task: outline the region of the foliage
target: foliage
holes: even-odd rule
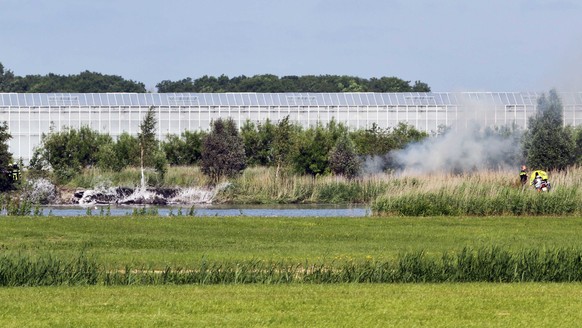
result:
[[[12,189],[14,184],[13,180],[9,177],[9,165],[13,163],[12,155],[9,151],[8,140],[12,138],[11,134],[9,133],[7,124],[5,121],[0,124],[0,192]],[[2,67],[0,65],[0,74],[1,72]]]
[[[217,77],[205,75],[197,79],[187,78],[176,81],[164,80],[156,85],[158,92],[213,92],[217,93],[224,92],[265,92],[269,93],[280,92],[430,92],[430,87],[425,83],[417,80],[411,87],[410,82],[394,77],[386,77],[366,79],[352,76],[324,75],[286,76],[280,77],[270,74],[265,74],[248,77],[243,75],[230,78],[224,75]]]
[[[199,131],[183,131],[180,137],[176,135],[168,135],[165,141],[162,142],[162,148],[170,165],[194,165],[198,163],[201,157],[202,140],[203,140],[207,132]]]
[[[289,116],[287,116],[278,122],[275,131],[272,143],[272,150],[273,162],[276,167],[276,176],[278,177],[282,168],[288,167],[293,150],[296,149],[297,136],[301,130],[300,126],[296,124],[294,125],[289,122]]]
[[[419,142],[429,136],[428,133],[421,131],[417,130],[414,126],[401,122],[400,122],[392,129],[391,136],[393,143],[394,149],[401,149],[405,148],[408,144],[413,143]]]
[[[115,142],[105,144],[99,149],[98,156],[98,167],[118,172],[129,166],[140,166],[140,148],[138,138],[131,136],[128,132],[123,132]]]
[[[18,195],[12,195],[6,194],[4,198],[0,204],[0,211],[5,210],[7,215],[12,216],[30,216],[32,213],[32,204],[29,200],[25,199],[21,199]]]
[[[14,81],[15,77],[13,72],[10,70],[5,70],[4,66],[0,62],[0,92],[11,92],[11,85]]]
[[[582,126],[577,126],[575,127],[567,127],[568,130],[571,134],[574,141],[575,146],[574,153],[573,155],[575,159],[575,163],[579,165],[582,164]]]
[[[293,154],[292,161],[296,172],[300,174],[307,174],[315,176],[320,175],[330,174],[329,159],[328,155],[340,136],[347,133],[347,127],[342,124],[331,120],[325,127],[319,123],[303,132],[297,144],[298,148]]]
[[[13,72],[9,70],[5,70],[0,62],[0,92],[14,92],[25,93],[29,92],[42,93],[57,93],[61,92],[80,93],[132,92],[142,93],[146,92],[144,83],[123,79],[122,77],[114,75],[106,75],[95,72],[85,71],[78,74],[65,76],[51,73],[43,76],[39,75],[15,76]]]
[[[159,143],[156,137],[156,132],[157,120],[155,116],[155,107],[151,106],[148,110],[141,123],[140,124],[137,138],[139,142],[140,152],[140,166],[143,170],[144,167],[153,167],[158,174],[160,180],[162,180],[167,171],[167,163],[165,155],[159,146]]]
[[[138,138],[140,149],[140,162],[142,167],[149,166],[153,166],[154,159],[154,155],[153,150],[158,149],[158,142],[156,136],[156,132],[157,120],[155,116],[155,107],[151,106],[148,110],[139,126]]]
[[[230,118],[226,120],[220,118],[211,123],[211,131],[203,140],[202,150],[200,163],[201,171],[210,178],[211,182],[215,184],[223,177],[234,177],[243,171],[246,166],[246,160],[243,140],[240,135],[235,122]]]
[[[47,286],[96,284],[98,281],[98,276],[102,274],[95,260],[87,258],[84,254],[70,261],[60,259],[50,255],[34,258],[24,254],[2,254],[0,257],[0,286]]]
[[[330,152],[329,156],[330,170],[336,175],[341,175],[350,178],[354,178],[359,174],[361,167],[361,162],[356,153],[354,144],[347,133],[342,135],[337,139],[336,143]]]
[[[363,156],[382,155],[386,155],[391,151],[397,149],[401,149],[410,143],[420,142],[429,136],[426,132],[419,131],[414,126],[401,122],[397,126],[390,128],[383,129],[379,127],[374,123],[369,129],[361,129],[351,132],[350,136],[354,142],[358,154]]]
[[[51,127],[50,133],[41,135],[41,144],[35,149],[30,165],[33,169],[42,170],[50,167],[54,172],[59,182],[66,182],[76,175],[80,173],[83,168],[96,165],[99,160],[99,153],[101,148],[112,143],[111,137],[106,134],[102,134],[83,125],[80,129],[67,128],[62,131],[54,131],[54,127]]]
[[[372,204],[372,212],[376,215],[429,216],[491,216],[508,215],[523,216],[556,215],[580,215],[582,211],[582,203],[580,196],[580,181],[571,178],[579,173],[580,169],[571,169],[570,172],[552,174],[549,179],[554,187],[550,193],[538,193],[533,187],[523,186],[519,183],[517,174],[509,176],[500,172],[457,175],[457,176],[436,175],[419,179],[393,179],[394,187],[387,189],[384,195],[378,197]]]
[[[273,148],[272,144],[277,131],[275,124],[274,126],[268,118],[265,122],[257,122],[256,124],[248,120],[242,125],[240,133],[243,140],[248,166],[257,165],[268,166],[272,165],[273,159]]]
[[[350,136],[354,143],[357,153],[361,155],[384,155],[394,149],[393,141],[391,137],[389,128],[383,129],[379,127],[376,123],[373,123],[371,127],[366,129],[361,129],[351,132]]]
[[[563,127],[563,107],[556,90],[550,90],[548,96],[542,94],[538,100],[536,113],[528,120],[528,130],[524,133],[522,141],[522,147],[527,165],[533,168],[548,170],[563,170],[567,167],[575,163],[575,142],[568,130]]]
[[[231,262],[201,260],[196,266],[187,268],[166,266],[164,270],[138,269],[126,265],[123,270],[104,271],[95,260],[82,255],[70,262],[50,255],[34,258],[24,255],[0,255],[0,286],[45,286],[78,285],[177,285],[194,284],[198,285],[231,284],[280,284],[299,283],[322,284],[353,283],[418,283],[469,282],[502,282],[506,283],[529,282],[582,282],[582,271],[579,267],[582,250],[570,248],[554,248],[541,250],[534,248],[511,251],[495,246],[474,249],[467,247],[453,251],[445,252],[438,258],[428,256],[422,251],[402,253],[396,259],[383,261],[364,260],[335,263],[331,261],[305,261],[301,263],[276,260],[263,261],[251,260]]]
[[[382,92],[430,92],[431,90],[427,83],[416,80],[412,86],[410,81],[406,81],[396,77],[384,77],[367,79],[353,76],[341,75],[323,75],[285,76],[281,77],[271,74],[264,74],[248,77],[243,75],[230,78],[224,74],[218,77],[205,75],[195,79],[188,77],[178,81],[163,80],[156,85],[157,91],[161,93],[186,92],[208,92],[212,93],[229,92]],[[0,92],[28,92],[51,93],[59,92],[82,93],[131,92],[142,93],[146,92],[144,83],[125,79],[116,75],[108,75],[96,72],[85,71],[78,74],[68,75],[60,75],[56,74],[16,76],[12,71],[8,70],[0,63]]]

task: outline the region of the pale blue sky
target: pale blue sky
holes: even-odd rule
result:
[[[38,74],[75,74],[87,70],[116,75],[144,83],[152,92],[157,82],[206,75],[249,76],[268,73],[279,75],[333,74],[365,77],[395,76],[410,81],[420,80],[429,84],[433,91],[545,91],[555,86],[561,91],[582,90],[582,2],[574,0],[332,0],[211,0],[198,1],[176,0],[0,0],[0,62],[17,75]]]

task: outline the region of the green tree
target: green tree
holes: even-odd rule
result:
[[[418,142],[428,137],[428,133],[420,131],[413,126],[400,121],[397,126],[392,129],[390,135],[394,149],[402,149],[410,143]]]
[[[162,144],[162,148],[170,165],[192,165],[196,164],[200,161],[202,141],[206,132],[200,131],[184,131],[180,137],[172,134],[167,136],[166,140]]]
[[[408,81],[393,77],[386,77],[366,79],[347,75],[325,75],[285,76],[280,78],[271,74],[263,74],[249,77],[243,75],[230,78],[224,75],[217,77],[206,75],[194,80],[187,78],[177,81],[164,80],[157,85],[158,92],[367,92],[430,92],[430,88],[425,82],[417,81],[412,87]]]
[[[246,162],[244,145],[235,122],[230,118],[226,120],[220,118],[211,123],[211,132],[203,139],[202,151],[200,163],[201,171],[210,178],[211,183],[215,184],[219,182],[222,177],[234,177],[246,168]]]
[[[140,166],[142,170],[142,183],[145,183],[144,170],[145,167],[153,167],[158,174],[160,182],[162,181],[167,170],[165,156],[160,148],[156,135],[157,120],[155,116],[155,107],[151,106],[147,112],[139,126],[138,138],[140,150]]]
[[[53,125],[49,133],[41,135],[41,143],[34,151],[30,164],[33,169],[42,170],[49,168],[53,170],[59,182],[63,183],[68,181],[86,167],[96,165],[99,160],[99,153],[101,148],[113,142],[109,135],[103,135],[85,125],[79,129],[66,128],[63,131],[55,132]]]
[[[165,137],[167,138],[161,144],[162,149],[166,155],[166,159],[168,160],[168,164],[173,165],[186,165],[186,158],[185,153],[186,145],[185,141],[175,134],[170,134]]]
[[[78,74],[65,76],[52,73],[43,76],[39,75],[16,76],[9,70],[4,71],[4,67],[0,62],[0,92],[33,92],[46,93],[59,92],[88,93],[93,92],[97,93],[112,92],[137,92],[142,93],[147,92],[143,83],[123,79],[122,77],[114,75],[107,75],[95,72],[85,71]]]
[[[390,129],[382,129],[374,122],[371,127],[366,129],[361,129],[351,132],[351,139],[352,139],[356,150],[359,155],[367,156],[376,155],[384,155],[395,148],[394,141],[390,133]]]
[[[4,66],[0,62],[0,92],[13,92],[12,88],[12,84],[14,81],[15,77],[12,71],[8,70],[5,70]]]
[[[281,169],[289,166],[290,160],[293,156],[293,151],[295,148],[297,137],[302,128],[298,125],[293,125],[289,120],[289,116],[287,116],[279,121],[275,129],[272,144],[272,149],[273,161],[276,167],[276,177],[279,177]]]
[[[129,166],[138,167],[140,164],[140,147],[138,139],[126,132],[123,132],[117,139],[116,141],[109,144],[105,144],[99,149],[97,165],[101,168],[116,171],[120,171]]]
[[[344,176],[350,179],[355,177],[359,174],[361,167],[361,162],[356,152],[354,144],[350,138],[348,133],[344,133],[338,138],[336,143],[330,152],[329,157],[330,169],[335,174]]]
[[[241,128],[241,134],[245,147],[245,153],[247,160],[247,165],[255,165],[270,166],[273,161],[273,152],[272,143],[274,139],[275,131],[275,127],[268,118],[265,122],[259,122],[255,124],[249,120],[246,121]]]
[[[294,152],[292,160],[297,173],[315,175],[324,175],[330,173],[329,160],[329,153],[339,137],[347,132],[347,127],[332,120],[325,127],[319,123],[314,127],[309,128],[301,135],[297,144],[297,151]]]
[[[431,88],[427,85],[429,84],[419,81],[415,81],[415,83],[412,87],[412,92],[431,92]]]
[[[5,121],[0,124],[0,191],[4,191],[9,190],[13,188],[13,181],[8,174],[9,165],[13,162],[12,155],[9,151],[8,142],[12,137],[8,130],[7,124]]]
[[[572,138],[574,139],[575,147],[575,153],[574,151],[575,160],[576,164],[582,164],[582,126],[576,126],[578,127],[573,127],[571,128]]]
[[[522,147],[527,165],[532,169],[557,170],[563,170],[575,163],[575,142],[568,130],[563,127],[563,107],[556,90],[551,89],[547,97],[544,93],[537,99],[537,112],[528,120],[528,128],[525,132],[522,139]]]

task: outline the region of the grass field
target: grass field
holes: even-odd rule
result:
[[[455,217],[405,218],[265,218],[239,217],[220,218],[178,217],[171,218],[139,217],[91,217],[77,218],[43,217],[22,218],[2,217],[0,221],[0,251],[5,252],[19,252],[27,254],[53,254],[66,257],[77,257],[82,250],[108,266],[115,268],[127,265],[134,267],[162,268],[166,266],[184,266],[198,262],[202,259],[235,261],[239,260],[314,261],[331,261],[372,259],[377,260],[391,259],[404,252],[424,250],[428,254],[440,255],[445,251],[453,251],[465,247],[485,247],[496,246],[510,250],[534,247],[538,248],[565,247],[582,248],[582,218],[570,217],[513,217],[477,218]]]
[[[479,283],[475,284],[373,284],[301,285],[175,286],[125,287],[64,287],[0,288],[0,324],[4,327],[124,327],[255,327],[259,326],[308,327],[578,327],[582,319],[582,284],[495,284]]]
[[[317,326],[472,327],[494,326],[513,327],[577,327],[582,317],[582,283],[548,283],[332,284],[297,283],[278,285],[247,284],[243,285],[72,286],[40,287],[0,287],[0,327],[82,326],[101,327],[120,326],[230,326]],[[582,249],[582,218],[570,217],[445,217],[411,218],[394,217],[328,218],[175,217],[171,218],[143,217],[97,217],[75,218],[49,217],[0,217],[0,254],[54,255],[58,257],[75,258],[82,250],[108,269],[120,269],[124,266],[159,268],[167,266],[188,266],[203,259],[225,261],[264,260],[287,261],[347,261],[392,259],[406,252],[423,250],[435,256],[464,247],[483,247],[498,246],[506,250],[537,249],[560,247]]]

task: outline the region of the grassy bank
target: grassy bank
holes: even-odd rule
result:
[[[18,288],[0,288],[0,298],[10,302],[3,302],[0,321],[3,327],[80,326],[102,327],[123,326],[158,327],[163,326],[190,327],[194,326],[217,327],[282,326],[336,327],[352,326],[365,327],[414,327],[418,326],[437,327],[464,327],[483,326],[506,327],[577,327],[582,319],[582,284],[497,284],[479,283],[475,284],[378,284],[299,285],[179,286],[118,287]]]

